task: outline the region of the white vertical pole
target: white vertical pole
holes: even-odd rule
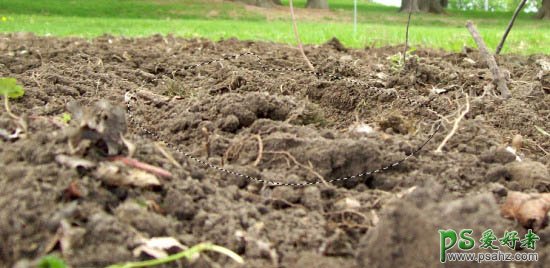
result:
[[[357,0],[354,0],[354,34],[356,34],[357,30]]]
[[[489,0],[485,0],[484,5],[485,11],[488,11],[489,9]]]

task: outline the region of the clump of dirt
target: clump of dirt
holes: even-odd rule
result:
[[[435,230],[447,230],[451,229],[459,231],[474,226],[476,230],[483,230],[492,229],[494,233],[500,235],[505,231],[515,229],[515,223],[510,221],[504,221],[500,215],[500,209],[492,193],[474,194],[466,198],[454,199],[446,195],[441,186],[433,182],[428,182],[423,186],[400,198],[395,198],[392,202],[388,203],[379,225],[369,230],[360,243],[357,258],[360,267],[372,266],[383,267],[398,265],[404,265],[412,267],[421,267],[434,266],[434,261],[439,261],[440,255],[439,250],[434,250],[440,243],[439,235],[435,234]],[[450,262],[446,265],[461,267],[464,263],[454,263]],[[468,252],[485,252],[477,247]],[[493,267],[501,267],[502,263],[493,263]],[[481,234],[473,232],[471,237],[477,237]],[[455,249],[448,252],[459,252]],[[509,248],[507,252],[512,252]]]
[[[550,96],[547,71],[542,63],[550,61],[549,56],[498,56],[498,63],[507,70],[512,99],[502,100],[495,94],[490,75],[476,51],[450,53],[420,48],[405,66],[393,66],[392,59],[402,47],[346,49],[335,39],[322,46],[306,47],[306,53],[317,68],[318,76],[291,68],[307,70],[298,51],[279,44],[234,40],[212,41],[161,36],[133,39],[105,36],[93,39],[38,37],[28,34],[0,35],[0,76],[16,77],[27,91],[23,98],[9,101],[13,112],[28,121],[27,136],[0,141],[0,266],[24,265],[50,253],[60,255],[73,267],[97,267],[146,257],[131,253],[146,238],[169,236],[188,246],[207,241],[225,246],[243,256],[250,267],[337,266],[347,267],[407,265],[432,267],[438,260],[437,228],[510,229],[526,231],[498,214],[498,205],[490,189],[495,182],[507,190],[549,193],[550,141],[541,129],[549,131]],[[222,168],[259,179],[287,183],[316,183],[305,187],[276,187],[209,168],[184,156],[183,152]],[[192,264],[197,267],[233,266],[227,258],[211,253]],[[470,109],[440,153],[433,152],[453,128],[454,121],[469,99]],[[538,245],[541,259],[549,258],[548,226],[537,231],[541,238]],[[200,63],[251,50],[262,59],[261,64],[251,55],[191,68]],[[443,125],[421,152],[402,160],[427,140],[439,121]],[[13,120],[4,113],[0,114],[0,129],[12,130]],[[377,170],[381,171],[330,183],[323,182]],[[72,113],[72,122],[65,124],[60,119],[64,112]],[[513,145],[512,140],[520,135],[522,143]],[[72,102],[80,103],[76,109],[66,107]],[[84,141],[83,150],[73,149]]]

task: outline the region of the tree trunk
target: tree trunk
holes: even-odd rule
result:
[[[327,0],[307,0],[306,7],[307,8],[325,9],[327,9],[329,8]]]
[[[440,0],[440,3],[443,8],[447,8],[449,3],[449,1],[447,0]]]
[[[413,12],[424,12],[439,13],[443,13],[443,8],[442,4],[443,4],[448,0],[402,0],[402,2],[401,7],[399,11],[402,12],[409,12],[409,8]]]
[[[276,5],[282,5],[282,4],[280,0],[235,0],[235,1],[244,3],[248,5],[253,5],[261,7],[272,7]]]
[[[539,11],[536,16],[537,18],[542,19],[550,19],[550,0],[542,0],[542,5],[539,10]]]

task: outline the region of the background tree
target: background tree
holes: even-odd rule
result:
[[[307,0],[306,7],[307,8],[328,9],[329,8],[327,0]]]
[[[400,12],[408,12],[410,8],[412,12],[421,12],[442,13],[444,10],[444,6],[448,6],[448,0],[402,0]]]
[[[542,0],[542,4],[537,14],[537,18],[544,19],[550,19],[550,0]]]
[[[241,2],[246,4],[249,5],[253,5],[261,7],[272,7],[276,5],[282,5],[281,0],[236,0],[237,2]]]

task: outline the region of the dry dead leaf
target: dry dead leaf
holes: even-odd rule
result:
[[[163,258],[168,256],[170,251],[174,251],[178,252],[187,249],[187,247],[181,244],[179,241],[172,237],[155,237],[148,239],[143,239],[141,242],[142,244],[133,250],[133,254],[137,257],[144,253],[152,257],[157,259],[159,258]]]
[[[523,227],[538,230],[544,228],[548,223],[548,213],[550,209],[550,194],[525,193],[514,191],[509,191],[504,203],[501,207],[501,213],[503,217],[517,220]]]

